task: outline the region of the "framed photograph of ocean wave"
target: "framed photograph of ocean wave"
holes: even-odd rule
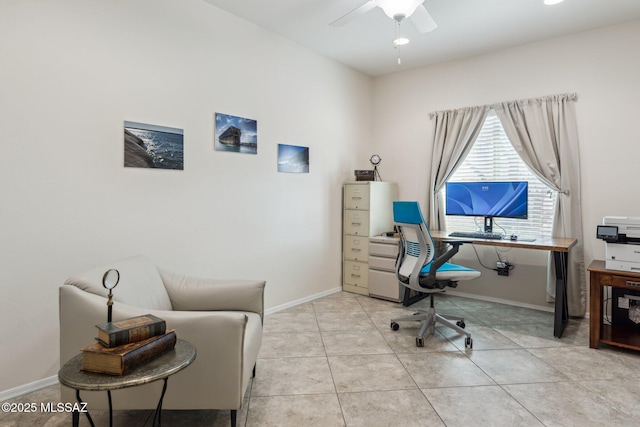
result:
[[[171,169],[184,170],[184,133],[183,129],[179,129],[156,125],[125,121],[124,126],[124,167]]]
[[[309,173],[309,147],[297,146],[282,144],[278,144],[278,172],[295,173]]]
[[[252,119],[245,118],[219,113],[215,113],[214,120],[215,120],[214,135],[214,149],[218,151],[225,151],[249,154],[257,154],[257,121]]]

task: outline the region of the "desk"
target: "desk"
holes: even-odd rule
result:
[[[615,326],[607,324],[603,324],[603,287],[608,286],[619,288],[628,289],[636,291],[640,288],[640,273],[636,273],[613,270],[607,270],[605,267],[605,262],[601,260],[593,260],[588,269],[590,276],[590,325],[589,344],[590,348],[597,348],[601,342],[612,345],[636,350],[640,350],[640,331],[624,327],[619,325]]]
[[[196,357],[196,350],[194,346],[185,340],[178,339],[174,349],[167,352],[135,368],[129,374],[121,376],[114,376],[89,372],[81,371],[83,357],[82,353],[75,356],[63,365],[58,374],[60,383],[69,387],[76,389],[76,396],[78,403],[82,403],[80,396],[80,390],[95,391],[107,391],[109,395],[109,405],[110,425],[112,425],[112,413],[111,390],[119,389],[141,385],[163,379],[164,383],[161,396],[154,417],[153,426],[160,425],[160,418],[163,398],[166,390],[168,377],[189,366]],[[79,412],[73,411],[73,427],[79,426]],[[87,419],[92,427],[94,423],[88,412],[86,412]]]
[[[476,245],[482,245],[498,247],[530,249],[550,251],[553,252],[554,261],[556,276],[556,289],[554,315],[554,336],[560,338],[568,321],[567,284],[568,268],[568,258],[570,249],[577,243],[577,239],[573,238],[540,237],[533,241],[520,241],[449,237],[447,231],[432,230],[431,234],[435,242],[444,242],[454,240],[461,240]]]

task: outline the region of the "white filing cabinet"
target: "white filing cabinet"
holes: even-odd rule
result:
[[[395,265],[399,249],[399,239],[394,237],[378,236],[369,238],[369,270],[368,274],[369,286],[369,295],[375,297],[381,298],[396,302],[402,301],[402,293],[403,287],[400,285],[395,273]]]
[[[369,296],[369,237],[382,234],[393,229],[393,219],[392,202],[398,198],[397,184],[393,183],[373,181],[367,182],[346,182],[344,186],[343,221],[343,290]]]

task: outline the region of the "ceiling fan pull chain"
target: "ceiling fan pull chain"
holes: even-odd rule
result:
[[[394,44],[394,48],[397,52],[397,65],[399,66],[401,65],[400,50],[399,45],[397,42],[399,33],[400,24],[400,20],[396,20],[395,23],[396,25],[394,26],[395,30]]]
[[[401,62],[399,49],[397,44],[395,41],[397,39],[398,35],[398,28],[400,24],[398,21],[396,21],[394,27],[395,35],[394,33],[394,49],[396,50],[397,54],[397,64],[401,66]]]

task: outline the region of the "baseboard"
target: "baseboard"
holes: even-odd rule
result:
[[[484,296],[480,295],[461,292],[449,290],[447,289],[446,293],[450,295],[464,297],[472,299],[485,301],[498,303],[508,305],[524,308],[526,308],[548,312],[554,312],[554,306],[543,306],[519,302],[516,301],[497,298]]]
[[[297,305],[312,301],[316,299],[324,297],[341,291],[342,289],[341,287],[337,287],[332,289],[300,299],[296,300],[274,307],[265,310],[265,316],[278,312]]]
[[[58,384],[58,376],[52,376],[30,383],[26,384],[10,389],[0,392],[0,401],[5,401],[17,397],[21,396],[28,393],[33,392],[52,385]]]

